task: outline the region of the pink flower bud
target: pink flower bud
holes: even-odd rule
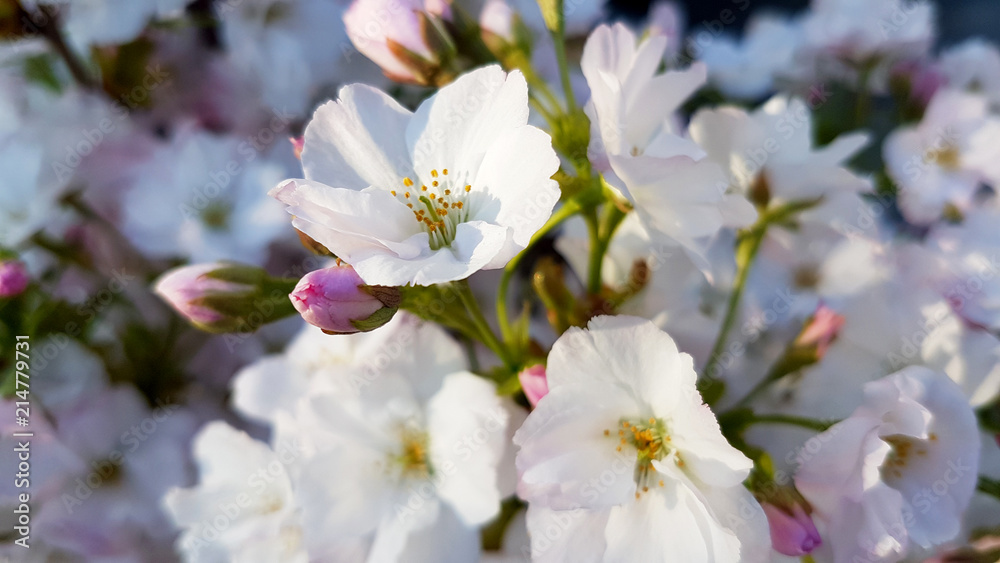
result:
[[[293,146],[293,150],[296,157],[301,161],[301,156],[304,146],[304,135],[299,137],[290,137],[289,140]]]
[[[796,340],[796,345],[807,347],[815,347],[817,358],[822,358],[829,346],[836,338],[845,321],[844,317],[838,314],[832,309],[821,303],[817,308],[814,314]]]
[[[181,315],[194,324],[201,326],[211,326],[223,320],[225,315],[198,302],[207,295],[240,292],[245,292],[249,287],[213,278],[204,275],[212,271],[226,266],[220,264],[210,263],[182,267],[171,270],[162,275],[154,285],[154,291],[167,302]]]
[[[518,378],[520,382],[525,395],[532,407],[536,406],[539,400],[548,393],[548,387],[545,368],[542,364],[537,364],[525,369],[518,374]]]
[[[352,267],[344,265],[314,271],[307,274],[299,281],[290,296],[293,305],[306,321],[328,333],[345,334],[372,330],[388,322],[395,313],[400,302],[400,292],[394,288],[378,286],[367,286]]]
[[[504,0],[488,0],[484,6],[480,14],[479,24],[482,29],[510,42],[514,42],[514,28],[513,30],[515,12],[509,4]]]
[[[386,75],[396,81],[423,84],[428,84],[431,78],[427,74],[440,64],[439,49],[434,46],[441,44],[442,36],[432,19],[446,19],[450,17],[450,6],[440,1],[428,0],[426,4],[420,0],[355,0],[345,13],[343,18],[349,38],[356,48],[380,67]]]
[[[781,554],[792,556],[800,556],[808,554],[821,545],[822,541],[813,521],[800,504],[794,504],[790,513],[774,505],[764,502],[762,506],[768,520],[773,548]]]
[[[0,298],[7,298],[16,296],[23,292],[27,287],[30,281],[29,275],[25,268],[24,264],[19,261],[13,260],[0,261]]]
[[[935,93],[947,83],[947,79],[941,71],[925,62],[916,60],[908,60],[896,64],[891,70],[891,78],[905,81],[909,87],[910,98],[922,107],[926,107]]]

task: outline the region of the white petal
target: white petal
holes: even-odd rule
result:
[[[600,382],[592,382],[579,391],[565,387],[552,390],[542,398],[514,437],[514,443],[520,447],[516,462],[521,477],[518,492],[521,497],[548,507],[562,510],[583,507],[591,508],[612,506],[632,499],[636,487],[633,477],[636,455],[634,449],[617,452],[618,437],[615,431],[622,416],[635,416],[636,403],[619,389]]]
[[[402,185],[402,178],[413,172],[404,134],[411,119],[411,114],[391,97],[379,90],[365,85],[353,84],[340,89],[338,101],[327,103],[317,109],[305,132],[302,160],[306,178],[329,185],[358,190],[373,186],[388,190]]]
[[[491,65],[464,74],[420,105],[406,131],[406,142],[413,157],[414,168],[418,174],[426,174],[432,169],[450,168],[474,178],[484,154],[504,132],[526,124],[529,112],[527,85],[520,71],[514,71],[507,75],[498,65]]]
[[[558,185],[551,177],[559,169],[559,160],[551,146],[551,139],[546,133],[532,126],[524,126],[503,132],[488,149],[473,183],[477,190],[484,190],[500,202],[499,212],[490,221],[512,228],[513,248],[502,265],[527,245],[531,237],[548,219],[561,194]]]
[[[308,180],[291,180],[270,191],[270,195],[288,206],[288,212],[294,216],[293,224],[345,260],[351,262],[352,257],[362,258],[373,252],[384,251],[392,252],[405,259],[416,256],[429,247],[425,240],[423,246],[416,244],[420,236],[427,238],[414,219],[411,211],[388,192],[379,189],[360,191],[332,187]]]
[[[675,413],[671,420],[672,443],[678,450],[690,473],[702,482],[714,487],[737,487],[746,478],[754,463],[728,442],[722,434],[714,414],[708,406],[703,404],[690,405]]]
[[[461,520],[469,527],[484,524],[499,512],[501,498],[497,485],[497,466],[504,451],[508,413],[501,403],[492,384],[468,372],[452,374],[446,377],[440,391],[427,404],[427,429],[430,436],[432,465],[436,470],[438,495],[453,508]]]
[[[587,330],[570,329],[553,345],[547,368],[547,378],[550,390],[563,386],[583,386],[598,382],[619,387],[635,400],[637,405],[648,405],[639,415],[644,416],[669,414],[678,401],[700,401],[694,386],[696,377],[691,356],[679,352],[670,336],[657,328],[650,321],[636,317],[618,316],[602,316],[591,320]]]
[[[568,510],[560,511],[552,510],[536,504],[529,504],[526,517],[528,530],[531,541],[531,560],[537,563],[600,563],[606,550],[605,531],[610,510]]]

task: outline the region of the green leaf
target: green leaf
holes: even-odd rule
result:
[[[55,93],[61,93],[62,86],[56,73],[53,66],[52,56],[46,53],[42,54],[26,57],[23,62],[25,78],[29,81],[40,85]]]

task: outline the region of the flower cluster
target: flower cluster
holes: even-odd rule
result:
[[[689,26],[678,4],[657,1],[642,19],[625,19],[613,5],[591,0],[0,0],[0,272],[0,397],[3,467],[24,473],[23,436],[31,437],[30,481],[7,483],[0,504],[24,524],[0,540],[0,559],[41,561],[338,562],[812,562],[994,561],[1000,554],[1000,48],[979,38],[936,52],[937,20],[950,5],[896,0],[816,0],[797,14],[752,13],[738,36],[733,7],[705,27]]]

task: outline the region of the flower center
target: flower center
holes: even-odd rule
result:
[[[203,223],[209,230],[216,231],[224,231],[229,225],[231,212],[228,206],[219,202],[212,202],[202,211],[201,218]]]
[[[673,458],[678,467],[684,468],[684,462],[679,456],[677,450],[670,445],[671,437],[665,421],[651,417],[647,420],[629,419],[624,418],[620,420],[617,432],[618,443],[615,451],[622,452],[624,447],[631,447],[636,450],[637,456],[634,477],[636,484],[636,499],[640,498],[642,492],[648,492],[652,475],[656,475],[652,462],[662,460],[668,457]],[[604,430],[604,436],[611,436],[611,430]],[[658,480],[658,486],[664,487],[664,480]]]
[[[403,476],[415,478],[426,478],[432,475],[433,471],[431,467],[428,452],[429,437],[426,433],[409,427],[404,427],[401,431],[401,440],[402,446],[400,452],[392,458],[392,464],[399,468]]]
[[[391,194],[404,203],[413,211],[415,219],[429,235],[430,246],[434,250],[450,245],[454,239],[458,225],[469,218],[469,200],[473,187],[464,181],[464,177],[458,177],[445,168],[439,172],[436,168],[430,171],[429,180],[419,186],[409,177],[403,178],[403,190],[391,190]]]
[[[937,441],[937,436],[931,432],[928,440],[922,440],[903,435],[883,436],[882,440],[889,444],[891,448],[880,469],[884,480],[889,483],[903,477],[903,472],[914,456],[927,456],[927,443]]]
[[[929,164],[934,163],[943,169],[952,171],[957,170],[960,166],[961,157],[957,148],[950,144],[940,148],[936,147],[928,151],[924,158],[925,162]]]

